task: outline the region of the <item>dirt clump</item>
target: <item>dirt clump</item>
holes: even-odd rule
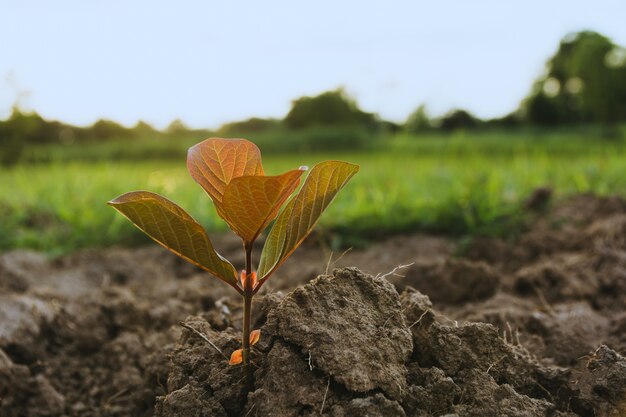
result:
[[[227,417],[226,413],[218,401],[214,397],[206,396],[206,391],[195,382],[191,382],[180,389],[174,391],[163,398],[158,399],[155,412],[156,415],[168,416],[191,417]]]
[[[573,399],[572,409],[583,415],[599,415],[609,417],[626,416],[626,359],[605,345],[602,345],[592,353],[585,363],[574,373],[574,377],[570,382],[573,391],[577,394]]]
[[[167,381],[168,391],[174,391],[183,389],[191,383],[197,385],[196,392],[200,387],[212,395],[224,408],[230,414],[237,413],[242,409],[241,398],[245,395],[242,368],[227,365],[230,353],[239,347],[238,336],[232,328],[224,332],[215,332],[204,319],[197,317],[186,319],[185,324],[201,334],[205,335],[215,346],[209,344],[195,332],[187,330],[183,332],[180,340],[170,355],[171,361],[170,372]]]
[[[45,256],[36,252],[28,251],[15,251],[7,255],[0,255],[0,290],[8,292],[25,292],[32,283],[36,281],[36,277],[46,271],[47,263]]]
[[[413,349],[411,336],[405,325],[398,293],[386,279],[366,275],[355,269],[336,269],[332,276],[321,276],[305,286],[298,288],[286,297],[268,317],[268,326],[275,326],[277,335],[286,342],[298,347],[304,355],[309,355],[311,366],[322,371],[353,392],[365,392],[377,389],[382,391],[392,398],[398,399],[405,388],[405,363]]]
[[[407,286],[413,287],[425,294],[435,303],[448,304],[462,304],[468,302],[487,299],[494,295],[497,291],[499,286],[499,277],[493,269],[485,262],[476,262],[465,259],[450,258],[431,261],[419,261],[407,268],[404,277],[393,277],[389,280],[402,290]]]

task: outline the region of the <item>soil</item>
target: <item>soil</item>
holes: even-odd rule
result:
[[[525,232],[511,240],[479,238],[461,242],[443,237],[418,235],[398,236],[363,249],[331,254],[312,238],[270,279],[254,302],[253,327],[261,329],[261,339],[253,350],[254,388],[247,392],[242,367],[227,365],[229,354],[239,347],[242,317],[241,300],[229,287],[155,245],[145,248],[84,251],[53,260],[34,252],[17,251],[0,254],[0,415],[4,417],[31,416],[374,416],[626,416],[626,201],[583,194],[552,206],[543,201],[526,205],[534,218]],[[226,236],[216,239],[215,246],[238,265],[244,262],[237,239]]]

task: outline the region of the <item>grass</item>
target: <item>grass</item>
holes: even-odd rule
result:
[[[549,185],[554,188],[559,196],[585,192],[626,195],[626,178],[624,171],[626,148],[622,140],[606,140],[585,135],[547,134],[531,139],[525,133],[504,135],[496,132],[491,134],[453,135],[449,137],[433,136],[418,138],[401,135],[387,140],[383,148],[368,152],[295,155],[283,154],[263,155],[267,173],[277,173],[305,164],[310,165],[325,159],[340,159],[361,164],[361,170],[322,217],[320,231],[337,245],[357,244],[380,236],[417,230],[433,231],[462,235],[468,234],[505,235],[514,233],[523,217],[522,202],[536,187]],[[0,251],[16,248],[31,248],[57,254],[80,248],[105,246],[115,244],[134,245],[146,242],[146,237],[104,203],[108,200],[127,191],[142,189],[158,192],[180,204],[213,233],[226,230],[203,191],[187,174],[183,156],[178,159],[110,162],[94,160],[82,161],[67,157],[68,153],[55,149],[57,153],[67,156],[45,164],[21,165],[0,171]],[[94,155],[94,149],[86,149],[83,154]]]

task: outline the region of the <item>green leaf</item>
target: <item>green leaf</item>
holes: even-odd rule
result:
[[[207,234],[203,227],[197,222],[183,209],[171,201],[157,194],[145,191],[136,191],[122,195],[107,203],[126,217],[136,226],[161,245],[186,260],[211,273],[237,289],[237,273],[232,264],[222,257],[215,251]]]
[[[314,166],[297,195],[292,199],[279,215],[266,240],[261,257],[258,269],[260,280],[258,287],[285,261],[310,233],[322,213],[341,189],[359,169],[358,165],[337,161],[325,161]]]

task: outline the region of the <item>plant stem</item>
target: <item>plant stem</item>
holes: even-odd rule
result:
[[[252,391],[252,370],[250,366],[250,344],[251,322],[251,308],[253,293],[251,275],[252,271],[251,260],[252,245],[244,245],[245,253],[246,253],[245,264],[246,277],[243,298],[244,296],[243,317],[242,353],[243,359],[243,364],[247,390]]]

